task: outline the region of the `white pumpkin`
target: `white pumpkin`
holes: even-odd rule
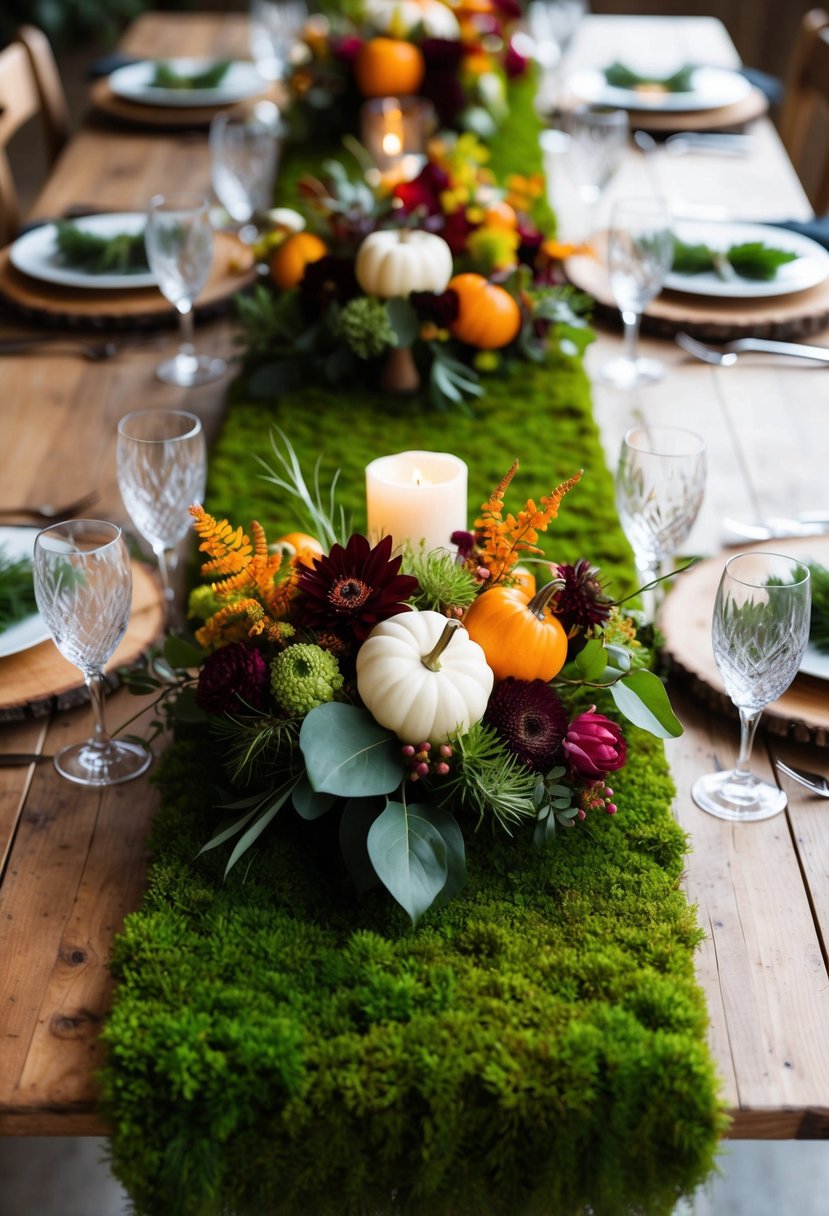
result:
[[[444,291],[453,273],[452,253],[447,243],[438,235],[420,230],[404,229],[380,230],[369,234],[358,248],[355,264],[355,272],[358,283],[365,293],[385,299],[408,296],[411,292],[424,291],[439,293]]]
[[[443,742],[454,732],[463,733],[483,717],[495,679],[481,647],[471,639],[462,624],[433,611],[412,611],[394,616],[376,625],[358,651],[356,666],[358,692],[366,707],[378,723],[395,732],[404,743]]]
[[[364,9],[365,16],[378,31],[398,37],[404,37],[420,25],[427,37],[455,41],[460,38],[460,28],[456,16],[442,0],[367,0]]]

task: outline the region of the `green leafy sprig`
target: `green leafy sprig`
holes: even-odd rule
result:
[[[70,221],[62,221],[56,224],[56,240],[59,257],[63,264],[94,274],[118,273],[123,274],[146,272],[148,268],[144,239],[144,231],[119,233],[106,237],[87,231]]]
[[[221,60],[196,73],[184,73],[177,71],[169,62],[157,62],[151,81],[151,87],[184,91],[189,90],[216,88],[222,82],[230,67],[231,60]]]
[[[829,653],[829,569],[817,564],[809,564],[812,596],[811,609],[810,641],[815,648],[824,653]]]
[[[13,559],[0,547],[0,632],[37,611],[32,578],[31,562],[26,558]]]
[[[607,83],[613,87],[622,89],[647,91],[652,90],[672,93],[689,92],[692,88],[692,77],[696,66],[692,64],[684,65],[668,76],[660,77],[650,74],[641,74],[619,61],[615,61],[604,72]]]
[[[742,278],[758,281],[770,281],[774,279],[780,266],[795,261],[798,255],[792,251],[771,247],[760,241],[747,242],[734,245],[723,251],[713,249],[703,243],[686,243],[674,234],[673,241],[674,245],[672,267],[674,273],[690,276],[713,271],[725,280],[737,275]]]

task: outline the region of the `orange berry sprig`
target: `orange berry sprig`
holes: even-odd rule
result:
[[[583,469],[559,485],[550,495],[540,497],[540,508],[533,499],[528,499],[524,508],[516,516],[511,512],[503,516],[505,492],[519,467],[517,459],[482,507],[482,515],[474,524],[481,537],[481,548],[477,558],[479,564],[489,571],[489,587],[510,573],[522,556],[543,554],[537,543],[539,535],[557,515],[563,497],[581,479]]]

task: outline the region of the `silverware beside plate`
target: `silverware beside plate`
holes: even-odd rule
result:
[[[829,510],[803,512],[793,517],[771,517],[753,522],[739,520],[732,517],[724,517],[722,521],[724,527],[741,540],[752,541],[759,541],[824,535],[829,533]]]
[[[791,766],[778,759],[775,763],[775,768],[806,788],[819,797],[829,798],[829,781],[826,776]]]
[[[0,753],[0,767],[11,767],[26,766],[46,761],[50,761],[54,758],[51,754],[37,753]]]
[[[759,353],[800,358],[829,365],[829,348],[814,345],[748,337],[735,340],[718,347],[713,347],[704,343],[684,332],[678,332],[675,336],[676,343],[688,353],[701,361],[717,366],[732,366],[742,353]]]

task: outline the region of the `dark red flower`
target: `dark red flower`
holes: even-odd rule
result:
[[[299,290],[300,298],[305,306],[311,309],[315,317],[332,302],[344,303],[358,295],[360,290],[354,271],[354,259],[350,257],[327,255],[315,262],[307,263]]]
[[[594,705],[590,710],[579,715],[568,727],[563,745],[569,766],[578,775],[595,778],[624,767],[626,762],[626,743],[620,727],[602,714],[596,713]]]
[[[557,565],[557,573],[564,581],[564,587],[556,594],[554,610],[566,632],[574,628],[584,631],[594,626],[603,624],[609,616],[612,602],[605,594],[596,569],[583,557],[573,565],[561,564]]]
[[[411,293],[409,300],[420,318],[432,322],[441,328],[446,328],[458,318],[460,306],[459,297],[455,290],[451,289],[439,294],[428,292],[419,292]]]
[[[392,538],[386,535],[373,549],[364,535],[353,534],[346,545],[334,544],[328,555],[315,559],[313,569],[303,567],[294,604],[296,615],[305,627],[341,633],[345,630],[359,641],[363,641],[375,624],[392,616],[411,609],[405,602],[419,587],[418,580],[412,576],[398,574],[402,557],[391,558]]]
[[[206,713],[243,712],[247,706],[260,710],[264,706],[268,680],[268,672],[264,658],[255,646],[247,642],[229,643],[209,655],[200,671],[196,692],[196,702]]]
[[[459,209],[446,217],[441,234],[455,256],[464,251],[469,236],[474,226],[469,222],[463,209]]]
[[[399,183],[394,189],[394,196],[402,204],[401,209],[406,215],[418,208],[424,210],[427,215],[438,215],[442,213],[440,195],[449,186],[449,177],[444,170],[432,162],[428,162],[413,181]]]
[[[527,70],[529,62],[529,58],[516,49],[514,43],[510,40],[504,60],[504,67],[507,77],[512,79],[522,76]]]
[[[522,9],[517,0],[494,0],[494,7],[501,17],[511,21],[518,20],[522,15]]]
[[[349,64],[353,63],[363,46],[363,39],[355,35],[350,35],[332,39],[330,44],[332,56],[339,61]]]
[[[548,684],[541,680],[526,681],[508,677],[497,686],[490,699],[483,721],[494,728],[508,748],[534,770],[545,772],[552,767],[559,752],[568,726],[567,713],[559,697]]]

